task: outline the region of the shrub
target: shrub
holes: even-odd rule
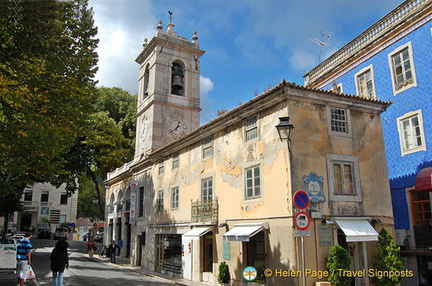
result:
[[[340,270],[345,270],[349,271],[350,260],[349,258],[348,251],[339,245],[335,245],[330,249],[329,254],[327,258],[327,266],[329,270],[329,275],[328,280],[335,286],[349,286],[351,283],[351,277],[341,276],[340,274]]]

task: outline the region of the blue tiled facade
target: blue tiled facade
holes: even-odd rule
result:
[[[383,132],[392,197],[396,229],[410,229],[409,214],[405,193],[404,189],[414,186],[415,178],[418,171],[426,167],[432,166],[432,37],[432,15],[429,19],[415,29],[410,30],[382,50],[371,56],[358,65],[348,70],[322,89],[331,89],[334,83],[341,84],[343,93],[352,94],[357,94],[355,81],[357,73],[367,67],[372,67],[376,98],[385,101],[392,101],[393,103],[382,115]],[[389,62],[389,55],[396,49],[411,42],[414,67],[417,85],[397,94],[393,93],[391,69]],[[425,150],[403,155],[400,146],[400,137],[398,129],[397,118],[405,114],[421,109],[423,120],[424,140],[426,146]]]

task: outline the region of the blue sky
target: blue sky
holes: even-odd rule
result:
[[[201,122],[206,123],[216,117],[217,110],[234,108],[253,98],[256,92],[261,93],[268,87],[279,83],[284,80],[302,85],[304,74],[319,63],[320,54],[322,60],[340,48],[403,2],[402,0],[350,0],[230,0],[89,0],[94,12],[95,25],[99,28],[99,70],[96,77],[100,86],[120,87],[136,95],[138,87],[138,65],[135,60],[141,50],[144,38],[151,39],[155,34],[158,21],[162,20],[164,28],[169,21],[168,11],[172,11],[175,29],[179,35],[191,39],[194,31],[198,32],[200,48],[206,52],[201,58]],[[329,40],[320,33],[319,29],[330,35],[329,46],[321,49],[311,38],[324,42]]]

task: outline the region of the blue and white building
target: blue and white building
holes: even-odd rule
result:
[[[432,175],[432,6],[432,0],[410,0],[404,2],[317,66],[305,74],[304,78],[306,87],[337,91],[341,93],[354,94],[366,98],[394,102],[382,115],[382,120],[395,226],[395,233],[397,244],[402,246],[407,257],[407,267],[415,270],[417,275],[414,279],[403,281],[402,285],[432,285],[432,217],[431,213]],[[380,170],[375,170],[384,176],[388,175]]]

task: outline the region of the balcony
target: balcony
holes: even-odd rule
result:
[[[196,202],[192,201],[191,204],[191,222],[196,223],[207,223],[216,224],[218,221],[218,201],[216,200],[197,200]]]

